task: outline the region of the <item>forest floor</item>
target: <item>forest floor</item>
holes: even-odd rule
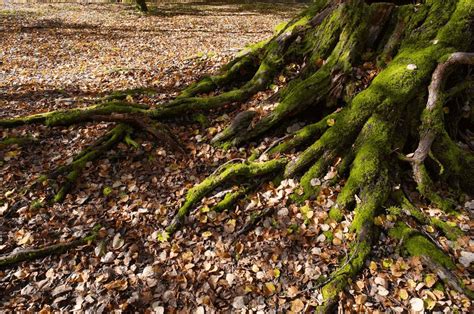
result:
[[[0,131],[1,136],[32,135],[39,141],[27,147],[11,147],[0,151],[0,255],[18,249],[69,241],[85,235],[99,222],[102,227],[99,240],[64,253],[0,269],[0,311],[12,310],[38,312],[86,310],[96,313],[113,310],[196,313],[244,310],[260,313],[275,311],[305,311],[319,304],[321,296],[315,288],[318,278],[328,274],[340,264],[354,235],[347,230],[353,217],[350,213],[339,224],[327,217],[341,186],[328,183],[337,173],[331,172],[313,184],[322,185],[320,196],[303,206],[289,202],[288,195],[299,188],[294,180],[285,180],[278,186],[267,185],[258,193],[239,203],[235,210],[218,213],[208,210],[225,192],[209,197],[192,214],[185,227],[168,242],[158,236],[183,200],[186,191],[228,160],[247,157],[252,148],[222,150],[209,146],[209,141],[242,107],[266,112],[273,105],[266,101],[286,79],[282,77],[269,91],[258,93],[248,103],[211,113],[209,121],[170,121],[173,131],[188,150],[187,156],[176,156],[149,141],[137,140],[139,148],[121,144],[100,161],[88,166],[78,185],[62,204],[46,205],[47,188],[32,191],[23,197],[30,204],[10,213],[18,191],[58,165],[70,162],[73,156],[110,128],[110,123],[88,124],[63,128],[32,126]],[[0,118],[89,105],[116,90],[146,87],[154,91],[133,101],[155,106],[172,97],[183,87],[207,73],[215,72],[244,46],[271,36],[274,27],[300,10],[300,6],[258,5],[162,5],[146,17],[129,6],[112,4],[33,4],[0,10]],[[396,244],[382,234],[366,270],[355,280],[341,300],[340,309],[365,312],[408,311],[470,312],[473,303],[465,296],[443,286],[438,277],[424,269],[418,258],[402,258]],[[473,289],[474,237],[464,236],[454,243],[427,228],[426,234],[457,258],[458,275]],[[474,224],[467,214],[446,217],[439,209],[420,205],[425,213],[445,219],[472,235]],[[273,209],[254,229],[234,240],[233,234],[241,228],[252,212]],[[470,212],[474,209],[474,201],[466,199],[458,205]],[[390,217],[379,217],[378,223],[390,223]],[[276,139],[266,138],[261,149]]]

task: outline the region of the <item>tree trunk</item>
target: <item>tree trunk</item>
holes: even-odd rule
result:
[[[201,183],[190,190],[182,207],[160,237],[166,240],[184,224],[190,211],[218,187],[233,185],[240,186],[219,202],[217,210],[231,209],[242,196],[256,191],[262,182],[277,178],[299,178],[301,192],[293,198],[297,203],[317,196],[319,192],[313,181],[323,176],[330,167],[335,167],[339,179],[344,179],[345,183],[330,214],[331,219],[340,220],[346,212],[354,210],[355,214],[351,228],[356,238],[346,259],[321,287],[324,301],[317,311],[330,312],[349,280],[361,271],[381,230],[375,226],[375,217],[384,213],[395,217],[396,222],[382,231],[398,240],[409,255],[421,256],[431,270],[443,275],[448,285],[472,297],[472,293],[450,273],[456,267],[447,255],[418,229],[423,225],[430,225],[453,240],[463,233],[460,229],[426,216],[409,202],[399,187],[413,182],[422,198],[449,213],[454,210],[454,202],[439,195],[439,184],[450,184],[457,192],[474,193],[474,156],[472,148],[473,111],[464,112],[462,117],[447,113],[450,106],[455,113],[456,101],[472,99],[472,76],[466,68],[474,64],[473,42],[474,4],[471,0],[428,0],[416,6],[411,1],[367,2],[360,0],[318,1],[276,32],[272,38],[247,49],[222,69],[221,73],[204,79],[186,88],[176,99],[155,109],[122,102],[126,95],[116,95],[107,102],[81,110],[58,111],[44,114],[0,120],[0,126],[7,128],[25,124],[41,123],[50,126],[68,125],[90,121],[115,121],[119,123],[112,131],[58,172],[45,176],[42,180],[55,180],[58,173],[67,173],[68,191],[80,174],[82,161],[100,158],[102,152],[128,137],[136,129],[149,131],[156,122],[183,115],[193,115],[247,100],[257,92],[268,88],[275,78],[285,74],[290,67],[298,69],[284,89],[280,90],[276,107],[268,115],[260,116],[255,112],[240,113],[229,127],[213,139],[213,143],[224,147],[244,145],[269,133],[276,134],[288,120],[300,119],[313,121],[296,132],[282,136],[275,144],[246,161],[226,163]],[[167,131],[154,136],[172,149],[177,143]],[[61,200],[67,191],[59,191],[54,200]],[[252,183],[243,189],[243,183]]]

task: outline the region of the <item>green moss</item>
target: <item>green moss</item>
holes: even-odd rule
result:
[[[20,146],[24,146],[37,142],[37,139],[33,137],[27,136],[29,137],[8,137],[1,140],[0,141],[0,149],[2,149],[9,146],[16,145]]]
[[[287,229],[287,233],[289,234],[298,233],[300,228],[298,224],[291,224]]]
[[[148,110],[144,109],[135,107],[128,104],[121,103],[117,102],[111,102],[109,103],[102,104],[84,108],[52,112],[45,115],[45,125],[50,126],[69,125],[89,120],[91,116],[96,115],[109,115],[113,113],[141,113],[146,114]]]
[[[43,207],[44,205],[44,203],[40,200],[33,200],[30,205],[30,208],[33,209],[38,209]]]
[[[411,256],[424,256],[428,257],[438,264],[443,266],[449,269],[455,268],[455,265],[449,257],[443,252],[433,243],[418,232],[410,228],[405,224],[405,223],[399,222],[390,230],[389,235],[394,238],[402,241],[403,249],[407,251]]]
[[[446,131],[443,129],[438,135],[432,146],[432,152],[433,154],[445,168],[445,172],[441,176],[445,181],[450,182],[452,186],[458,186],[463,190],[469,194],[474,194],[474,154],[462,149],[454,142],[450,138]]]
[[[66,196],[73,187],[75,183],[88,163],[97,159],[106,152],[123,139],[124,136],[130,131],[130,127],[123,124],[119,124],[110,131],[94,145],[87,148],[76,156],[71,164],[61,167],[58,173],[66,173],[65,179],[66,179],[59,191],[54,195],[53,202],[62,202]]]
[[[138,149],[140,146],[136,141],[132,139],[131,135],[128,133],[127,133],[124,138],[124,142],[128,145],[134,147],[132,148]]]
[[[436,39],[442,44],[446,46],[451,46],[456,47],[460,51],[467,49],[472,43],[472,36],[465,37],[469,30],[470,24],[472,21],[472,13],[474,10],[474,3],[470,0],[461,0],[457,2],[456,8],[446,25],[440,29],[437,35]],[[462,45],[461,47],[458,45]]]
[[[334,238],[334,233],[333,235],[332,231],[328,231],[330,230],[323,232],[323,234],[326,238],[326,240],[328,243],[332,243],[332,242]]]
[[[441,197],[434,189],[434,184],[429,175],[424,165],[418,165],[418,171],[420,174],[420,180],[417,185],[417,188],[420,193],[434,204],[441,209],[446,212],[452,212],[455,207],[455,201]]]
[[[230,192],[226,194],[222,200],[216,205],[212,208],[212,210],[217,212],[221,212],[225,210],[230,210],[237,202],[238,201],[246,195],[247,189],[243,187],[241,187],[236,191]]]
[[[107,186],[103,188],[102,192],[105,197],[109,196],[113,191],[113,189],[111,187]]]
[[[204,197],[218,187],[232,180],[246,178],[252,178],[276,172],[282,168],[287,163],[287,159],[276,159],[265,162],[250,162],[234,164],[229,165],[222,171],[214,175],[210,176],[188,191],[184,204],[178,211],[173,222],[165,230],[170,234],[174,233],[185,218],[192,207]]]
[[[329,217],[334,220],[338,222],[342,221],[344,217],[343,213],[339,208],[338,206],[334,206],[330,209],[329,213]]]
[[[386,210],[390,213],[395,216],[400,217],[405,214],[408,214],[414,218],[419,222],[425,225],[430,225],[435,227],[442,231],[446,236],[450,240],[454,241],[464,234],[460,228],[455,225],[453,226],[437,218],[431,217],[426,215],[419,209],[412,205],[410,201],[404,196],[402,191],[399,190],[392,192],[392,197],[399,202],[402,207],[391,207]]]
[[[280,23],[275,27],[274,32],[276,34],[278,34],[287,27],[288,23],[288,22],[285,21]]]
[[[205,127],[209,124],[209,120],[207,116],[203,114],[195,114],[197,115],[193,116],[193,120],[197,122],[202,126]]]

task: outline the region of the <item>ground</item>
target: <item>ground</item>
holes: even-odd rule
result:
[[[220,311],[245,308],[254,311],[287,310],[300,311],[319,304],[318,280],[340,265],[354,236],[348,229],[353,216],[350,212],[339,223],[327,216],[341,189],[341,185],[328,186],[336,173],[330,171],[322,180],[311,184],[323,186],[317,199],[298,206],[287,199],[298,186],[294,180],[284,180],[279,186],[265,185],[251,198],[240,203],[235,210],[218,213],[209,210],[220,196],[208,197],[170,242],[160,239],[160,232],[183,202],[186,191],[228,160],[249,157],[252,148],[223,150],[210,146],[209,141],[239,110],[251,108],[263,113],[272,109],[266,101],[285,81],[282,76],[270,90],[259,93],[239,108],[213,112],[209,120],[184,124],[170,120],[171,128],[190,152],[185,156],[174,155],[148,141],[140,141],[138,147],[122,145],[108,154],[106,159],[88,166],[79,184],[63,203],[50,206],[44,203],[45,191],[38,189],[24,196],[29,205],[19,209],[17,215],[9,215],[12,195],[55,167],[71,160],[73,156],[110,127],[107,123],[73,126],[66,129],[31,126],[2,131],[2,136],[33,134],[39,141],[25,147],[11,147],[1,150],[0,202],[0,255],[20,247],[30,247],[83,237],[97,222],[102,225],[98,241],[63,254],[0,269],[0,308],[20,310],[141,310]],[[149,87],[157,93],[132,100],[153,106],[176,95],[177,91],[206,73],[213,73],[243,46],[271,36],[274,27],[300,9],[296,6],[289,10],[282,6],[164,6],[153,15],[144,17],[127,5],[27,5],[0,11],[1,50],[0,55],[0,117],[9,117],[88,105],[116,90]],[[365,311],[419,309],[421,305],[428,310],[469,312],[471,301],[465,296],[442,286],[437,276],[424,269],[418,258],[403,258],[395,243],[382,233],[366,270],[353,283],[340,301],[340,308]],[[473,239],[466,236],[451,242],[429,228],[425,232],[457,259],[458,273],[468,287],[474,285],[468,273],[474,249]],[[442,217],[469,233],[474,224],[467,215],[447,216],[433,206],[420,208],[429,216]],[[253,211],[272,209],[255,228],[237,238],[233,237]],[[472,210],[472,200],[465,199],[457,206]],[[379,224],[390,224],[390,216],[377,219]],[[262,150],[276,139],[265,138]]]

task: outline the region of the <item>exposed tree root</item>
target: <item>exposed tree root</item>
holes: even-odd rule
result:
[[[89,244],[95,241],[98,235],[98,232],[101,227],[99,225],[95,226],[90,234],[80,239],[75,240],[68,242],[60,243],[52,245],[45,246],[38,248],[19,250],[6,255],[0,256],[0,267],[13,265],[25,261],[32,260],[41,258],[56,254],[60,254],[77,247],[83,245]]]
[[[172,234],[181,226],[192,207],[204,197],[218,187],[225,184],[234,179],[243,178],[251,179],[258,176],[267,175],[279,171],[286,164],[287,160],[282,158],[260,163],[256,162],[249,162],[230,165],[220,172],[209,177],[193,188],[188,192],[184,203],[180,208],[171,222],[166,229],[166,231],[169,235]]]
[[[418,146],[413,155],[410,159],[413,167],[413,175],[418,187],[420,193],[445,210],[452,208],[452,203],[439,196],[433,189],[433,184],[425,167],[424,162],[430,151],[435,138],[442,133],[444,128],[443,119],[443,114],[444,98],[442,94],[442,90],[452,67],[458,64],[474,65],[474,53],[464,53],[458,52],[449,55],[446,61],[438,65],[433,73],[431,83],[428,89],[428,101],[422,117],[420,140]]]
[[[273,110],[252,124],[257,115],[252,111],[240,113],[230,125],[213,139],[213,143],[238,145],[245,144],[271,132],[288,119],[298,119],[304,111],[309,124],[291,135],[279,135],[281,140],[261,154],[270,161],[256,162],[256,155],[241,163],[227,163],[189,191],[182,205],[164,231],[166,239],[182,227],[191,210],[214,190],[230,185],[238,186],[213,208],[218,211],[229,209],[238,200],[263,182],[282,173],[287,179],[300,176],[301,200],[317,197],[317,188],[312,185],[333,166],[345,183],[329,216],[337,220],[343,219],[343,212],[355,209],[355,215],[350,229],[357,236],[345,261],[330,275],[321,288],[323,299],[319,312],[330,312],[349,281],[361,271],[370,255],[379,231],[374,222],[376,216],[383,212],[394,185],[406,179],[399,171],[399,156],[413,165],[413,177],[421,194],[442,209],[451,205],[435,191],[433,178],[452,184],[453,188],[474,194],[474,158],[472,153],[462,148],[452,140],[443,120],[443,108],[451,99],[468,93],[471,84],[460,83],[442,94],[448,71],[456,64],[473,65],[474,53],[457,51],[472,51],[473,41],[464,37],[472,25],[474,5],[470,0],[446,1],[426,1],[420,6],[385,3],[368,4],[362,0],[340,1],[319,0],[270,39],[251,48],[225,67],[222,73],[204,79],[186,88],[176,99],[155,108],[115,101],[84,108],[0,120],[0,126],[6,128],[35,123],[56,126],[93,121],[106,121],[119,123],[110,133],[75,158],[72,164],[61,167],[51,174],[52,179],[65,173],[68,183],[57,193],[55,200],[62,200],[88,161],[94,160],[124,138],[132,127],[150,134],[171,149],[180,150],[179,142],[160,123],[161,119],[216,109],[235,102],[242,102],[268,87],[288,64],[298,64],[301,69],[297,77],[278,93],[278,101]],[[435,226],[451,240],[462,235],[461,230],[435,218],[428,217],[415,207],[402,195],[394,196],[402,209],[393,207],[387,211],[401,219],[389,234],[402,242],[402,246],[410,255],[418,256],[452,288],[472,296],[452,274],[454,264],[433,242],[404,223],[409,215],[419,223]],[[234,239],[251,230],[262,216],[273,212],[270,208],[251,217]],[[357,76],[366,66],[372,70],[364,77]],[[432,169],[437,167],[444,170],[440,175],[434,177]],[[426,108],[425,93],[432,76]],[[436,165],[432,167],[427,163],[429,155]],[[417,147],[413,156],[404,156]],[[419,143],[413,143],[419,133]],[[330,181],[339,179],[333,174]]]
[[[178,139],[174,136],[167,126],[161,123],[151,120],[148,116],[140,114],[128,114],[112,113],[114,114],[104,116],[100,115],[95,115],[90,118],[93,120],[114,122],[118,122],[132,126],[136,128],[144,131],[149,134],[155,139],[159,142],[164,143],[164,146],[176,152],[183,154],[185,153],[183,146],[179,143]]]
[[[392,197],[400,204],[401,208],[395,207],[390,207],[388,211],[393,215],[398,216],[404,215],[413,217],[419,223],[426,226],[433,226],[439,229],[449,239],[453,241],[464,235],[463,231],[456,226],[451,226],[447,223],[437,218],[428,216],[410,202],[403,194],[401,190],[397,190],[392,193]]]
[[[87,165],[87,163],[98,159],[104,154],[121,141],[125,135],[131,128],[124,124],[119,124],[92,145],[84,150],[76,156],[70,164],[58,168],[50,173],[45,179],[55,179],[61,175],[65,176],[65,182],[53,198],[54,202],[61,202],[72,188],[84,169]]]
[[[400,244],[407,253],[412,256],[417,256],[421,258],[422,262],[434,272],[449,286],[457,291],[465,294],[471,298],[474,298],[474,292],[467,289],[464,285],[451,271],[456,267],[450,257],[423,235],[407,226],[404,222],[398,222],[394,228],[390,230],[390,236],[391,236],[400,241]]]
[[[0,149],[4,149],[5,148],[13,145],[24,146],[32,144],[38,141],[37,140],[37,139],[33,137],[8,137],[1,140],[0,141]]]

